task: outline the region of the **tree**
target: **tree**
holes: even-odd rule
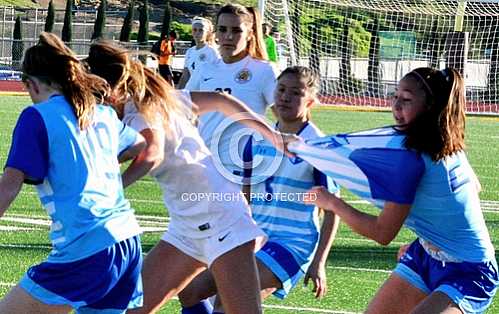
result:
[[[24,48],[24,44],[22,40],[22,34],[21,17],[17,15],[14,27],[13,35],[12,54],[12,58],[13,68],[19,70],[21,67],[21,61],[23,56]]]
[[[370,44],[369,48],[368,67],[368,92],[370,96],[378,97],[380,94],[380,67],[379,69],[380,61],[380,47],[379,32],[380,26],[379,22],[378,17],[375,17],[374,20],[367,25],[367,29],[371,34]]]
[[[72,41],[72,15],[73,1],[71,0],[67,0],[66,5],[65,11],[64,22],[62,30],[61,38],[64,42],[69,43]]]
[[[163,20],[161,34],[160,40],[161,39],[168,35],[170,31],[170,25],[172,17],[171,13],[171,9],[170,5],[169,0],[166,1]]]
[[[149,19],[148,0],[145,0],[139,11],[139,30],[138,34],[137,41],[140,44],[146,44],[148,43],[149,33],[149,29],[148,31],[149,25]]]
[[[125,42],[129,42],[130,40],[130,36],[132,28],[132,25],[134,17],[134,9],[135,1],[131,0],[129,4],[128,9],[128,11],[123,23],[120,34],[120,41]]]
[[[55,11],[54,7],[53,2],[54,1],[50,0],[48,7],[44,30],[46,32],[52,32],[53,30],[54,25],[55,21]]]
[[[340,46],[339,48],[341,60],[340,64],[339,75],[340,84],[342,92],[348,93],[348,89],[350,84],[352,83],[351,66],[352,44],[349,35],[350,28],[351,22],[350,18],[345,16],[344,20],[343,29],[340,39]]]
[[[97,13],[96,21],[95,21],[93,33],[91,38],[92,40],[102,38],[105,26],[106,19],[107,1],[105,0],[101,0]]]

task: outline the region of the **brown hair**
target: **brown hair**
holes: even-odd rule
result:
[[[96,103],[96,96],[104,97],[109,91],[107,83],[102,79],[94,75],[88,73],[72,51],[63,43],[61,39],[52,33],[42,32],[39,37],[39,41],[36,45],[31,47],[26,51],[23,62],[22,69],[25,75],[32,76],[49,85],[60,90],[71,105],[78,121],[79,128],[83,130],[90,124]]]
[[[132,59],[129,51],[110,41],[99,41],[91,45],[88,58],[87,57],[86,62],[92,72],[104,78],[110,85],[117,97],[112,102],[121,117],[123,113],[123,107],[130,97],[139,112],[144,115],[145,119],[150,122],[156,121],[158,112],[162,117],[165,128],[171,120],[172,115],[176,112],[181,112],[180,105],[172,92],[173,88],[159,75],[152,70],[144,67],[140,61]]]
[[[307,90],[311,95],[314,99],[317,104],[318,102],[317,95],[319,91],[320,87],[320,79],[319,75],[311,69],[307,67],[303,66],[291,66],[282,71],[278,77],[277,81],[285,75],[294,75],[297,80],[304,80]],[[307,119],[310,120],[311,118],[311,113],[310,109],[307,113]]]
[[[268,60],[268,57],[264,42],[260,16],[258,12],[255,8],[251,7],[245,7],[241,5],[237,4],[227,4],[220,9],[217,14],[216,19],[217,24],[221,14],[232,14],[241,17],[243,22],[250,26],[252,33],[250,39],[248,43],[247,50],[248,54],[253,58],[261,60]]]
[[[418,68],[406,74],[405,78],[412,78],[424,94],[427,107],[427,110],[414,119],[407,127],[405,131],[407,135],[405,145],[410,148],[429,154],[434,161],[438,161],[459,151],[465,148],[464,138],[465,134],[465,92],[464,81],[460,73],[456,70],[451,68],[447,68],[441,71],[429,68]]]

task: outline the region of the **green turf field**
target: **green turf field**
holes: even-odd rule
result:
[[[319,301],[315,300],[310,287],[305,288],[299,285],[285,301],[280,301],[272,297],[265,301],[265,313],[342,313],[361,312],[380,285],[388,276],[395,263],[396,253],[399,245],[410,242],[415,238],[411,232],[403,230],[389,246],[383,247],[352,233],[345,225],[341,226],[328,261],[327,271],[329,292],[325,298]],[[28,267],[43,260],[49,252],[50,248],[48,238],[49,222],[32,187],[25,187],[15,202],[0,221],[0,296],[4,295],[12,285],[18,281]],[[467,121],[467,134],[468,156],[481,181],[483,190],[481,197],[486,219],[495,247],[499,249],[499,118],[483,117],[469,117]],[[158,241],[168,221],[166,213],[162,205],[160,190],[151,179],[145,178],[130,188],[125,192],[136,210],[141,224],[147,230],[143,236],[143,246],[145,253]],[[390,113],[338,111],[327,108],[313,111],[313,119],[325,133],[336,133],[363,129],[392,123]],[[29,101],[28,97],[12,96],[0,96],[0,164],[4,165],[14,124],[20,111]],[[163,309],[160,313],[179,313],[178,303],[175,299]],[[488,313],[499,313],[499,301],[495,301]],[[347,200],[356,201],[347,192],[344,196]],[[374,211],[366,205],[357,205],[367,211]],[[168,271],[167,260],[164,271]]]

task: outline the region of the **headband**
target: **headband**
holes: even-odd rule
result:
[[[200,24],[204,26],[202,27],[206,29],[209,28],[209,23],[206,19],[198,18],[194,18],[192,21],[191,26],[194,26],[196,24]]]
[[[422,82],[425,87],[432,97],[434,96],[431,88],[424,77],[422,75],[415,71],[412,71],[408,74],[412,74],[418,78],[418,80]]]

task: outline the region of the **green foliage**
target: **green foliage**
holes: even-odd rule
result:
[[[171,24],[171,29],[177,32],[178,36],[177,40],[187,41],[191,41],[193,40],[191,28],[191,24],[180,23],[175,21],[174,20]]]
[[[55,11],[53,3],[53,0],[50,0],[48,7],[46,20],[45,22],[44,31],[47,32],[52,32],[53,30],[54,25],[55,21]]]
[[[22,30],[21,17],[17,15],[15,22],[13,33],[13,38],[14,40],[12,46],[12,58],[13,66],[16,70],[21,68],[21,61],[23,56],[24,48],[24,44],[22,40]]]
[[[135,1],[133,0],[129,3],[127,14],[124,20],[120,33],[120,41],[125,42],[129,42],[130,40],[132,29],[132,24],[134,17],[134,9]]]
[[[101,0],[100,4],[98,8],[96,21],[95,21],[93,33],[91,39],[95,39],[102,38],[105,26],[106,16],[107,4],[107,0]]]
[[[61,38],[64,42],[69,43],[72,41],[72,21],[73,15],[72,11],[73,7],[73,0],[67,0],[66,5],[64,20],[64,22],[62,30]]]
[[[139,24],[140,22],[138,35],[137,42],[141,44],[147,44],[147,43],[149,39],[149,11],[148,0],[145,0],[143,5],[140,7],[139,12]]]
[[[170,26],[172,18],[171,9],[169,0],[167,0],[165,4],[165,7],[163,20],[161,32],[161,38],[163,38],[170,33]]]

